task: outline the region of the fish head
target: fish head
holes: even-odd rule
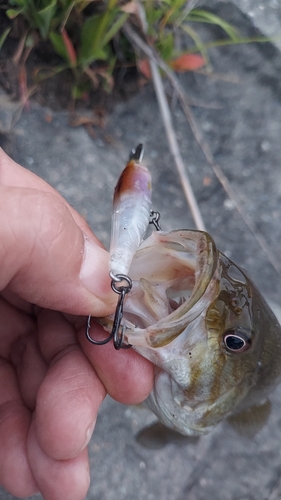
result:
[[[153,389],[146,403],[165,425],[187,435],[199,435],[210,430],[224,418],[240,412],[246,407],[264,401],[268,391],[280,376],[281,366],[281,329],[274,315],[246,274],[217,249],[210,235],[204,232],[188,230],[178,230],[167,233],[155,232],[143,242],[135,254],[129,273],[133,281],[133,287],[124,304],[123,326],[124,338],[135,350],[155,364],[155,379]]]

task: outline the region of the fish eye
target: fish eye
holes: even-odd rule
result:
[[[247,350],[251,347],[252,343],[252,340],[250,332],[239,329],[235,330],[235,328],[224,333],[223,339],[224,345],[228,351],[238,353],[243,352]]]

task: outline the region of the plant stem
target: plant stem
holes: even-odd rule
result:
[[[172,119],[167,100],[163,86],[163,83],[156,63],[152,60],[150,60],[150,65],[154,87],[163,121],[172,156],[173,156],[178,172],[184,193],[191,211],[195,226],[199,230],[206,231],[205,226],[200,211],[199,207],[190,183],[180,151],[175,131],[173,126]]]
[[[191,211],[195,226],[199,230],[206,231],[202,216],[187,173],[185,167],[181,154],[175,131],[162,80],[158,67],[158,65],[152,53],[149,57],[149,62],[151,70],[154,87],[167,137],[171,153],[175,162],[186,199]],[[144,10],[138,2],[139,18],[142,26],[142,30],[146,33],[146,19]]]

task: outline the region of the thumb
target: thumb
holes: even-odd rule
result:
[[[108,272],[108,254],[92,233],[85,235],[80,227],[76,222],[68,206],[61,197],[53,193],[28,188],[0,186],[0,260],[1,264],[0,283],[0,290],[7,289],[17,294],[27,301],[39,306],[77,315],[90,315],[100,316],[113,312],[114,306],[116,300],[115,295],[111,290]]]

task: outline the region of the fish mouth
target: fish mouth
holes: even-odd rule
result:
[[[133,290],[128,296],[124,309],[124,318],[134,325],[135,339],[133,334],[128,336],[130,342],[135,346],[139,334],[145,330],[146,344],[152,347],[161,347],[169,343],[181,333],[186,327],[202,310],[202,299],[217,267],[218,253],[214,242],[208,233],[192,230],[178,230],[169,232],[155,232],[141,244],[134,257],[130,271],[130,276],[133,281]]]

